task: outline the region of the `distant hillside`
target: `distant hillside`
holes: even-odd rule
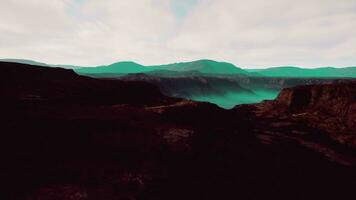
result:
[[[97,77],[111,77],[135,73],[146,73],[165,76],[177,76],[202,75],[206,74],[209,75],[247,75],[250,73],[230,63],[213,61],[214,60],[201,60],[189,62],[184,62],[164,65],[148,66],[141,65],[137,63],[129,61],[122,62],[118,62],[110,65],[106,65],[94,67],[78,67],[70,65],[56,65],[48,64],[31,60],[19,59],[2,59],[0,61],[32,65],[48,67],[58,67],[74,69],[77,73],[87,75],[91,75]]]
[[[204,74],[198,71],[186,71],[180,72],[168,70],[155,70],[144,73],[145,74],[153,76],[164,77],[179,77],[196,76],[204,76],[207,74]]]
[[[225,75],[241,77],[259,77],[298,78],[356,78],[356,66],[348,67],[344,68],[326,67],[310,69],[302,68],[291,66],[274,67],[262,69],[242,69],[230,63],[224,62],[219,62],[212,60],[200,60],[189,62],[182,62],[163,65],[145,66],[131,61],[119,62],[113,64],[94,67],[83,67],[71,65],[56,65],[24,59],[0,59],[0,61],[7,62],[33,65],[47,67],[58,67],[68,69],[74,69],[77,73],[99,78],[109,78],[118,77],[129,74],[142,73],[152,75],[165,77],[186,76],[225,76]]]
[[[106,77],[114,77],[115,75],[137,73],[146,73],[167,76],[176,76],[196,74],[221,75],[239,75],[237,74],[246,75],[249,73],[239,68],[230,63],[211,61],[213,60],[197,60],[199,61],[177,63],[164,65],[150,66],[145,66],[132,62],[120,62],[107,66],[89,67],[85,67],[74,70],[81,74],[86,74],[94,76]]]
[[[151,71],[149,68],[134,62],[118,62],[107,66],[89,67],[85,67],[77,69],[75,71],[82,74],[122,74],[137,73],[141,73]]]
[[[179,72],[196,71],[201,73],[210,74],[247,74],[249,73],[243,70],[244,69],[239,68],[234,65],[230,63],[213,61],[214,60],[197,60],[199,61],[177,63],[164,65],[150,66],[150,67],[155,69],[156,70],[167,70]]]
[[[296,67],[287,66],[285,67],[278,67],[263,69],[251,69],[246,71],[257,73],[262,76],[273,77],[292,77],[313,78],[356,78],[356,67],[337,68],[331,67],[327,67],[311,69],[308,69]]]

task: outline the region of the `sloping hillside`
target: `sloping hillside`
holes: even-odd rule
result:
[[[120,74],[139,73],[151,71],[150,69],[142,65],[138,64],[134,62],[118,62],[107,66],[89,67],[85,67],[77,69],[75,71],[80,74],[106,74],[109,76],[113,74]]]
[[[234,75],[238,74],[245,75],[248,73],[242,69],[237,67],[234,65],[230,63],[213,61],[214,60],[197,60],[199,61],[177,63],[165,65],[152,66],[150,66],[156,70],[167,70],[180,72],[191,71],[197,71],[201,73],[210,74],[219,74]]]

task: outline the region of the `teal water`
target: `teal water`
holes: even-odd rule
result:
[[[230,109],[236,106],[236,105],[258,103],[264,100],[271,100],[275,99],[278,95],[279,91],[273,90],[254,90],[253,93],[245,93],[237,92],[239,93],[233,92],[228,92],[224,95],[219,95],[197,96],[192,96],[190,99],[197,101],[205,102],[209,102],[217,105],[221,107],[226,109]]]

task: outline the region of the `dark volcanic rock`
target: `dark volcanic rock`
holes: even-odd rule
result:
[[[330,84],[307,86],[301,86],[282,90],[282,91],[277,99],[278,104],[286,105],[291,112],[300,113],[304,112],[313,113],[313,114],[332,118],[335,121],[342,122],[343,127],[342,127],[337,131],[356,134],[355,108],[356,102],[356,82],[351,82],[347,83]],[[330,127],[326,124],[319,124],[326,127],[324,129],[333,131],[334,127]],[[329,124],[331,126],[334,124]],[[327,121],[323,122],[327,123]]]
[[[321,78],[301,78],[281,77],[233,77],[238,83],[244,87],[251,88],[271,89],[276,90],[280,90],[284,88],[295,87],[295,86],[304,85],[328,84],[346,82],[352,80],[352,79],[343,79]]]
[[[295,107],[292,103],[298,97],[288,94],[281,94],[279,101],[249,106],[238,107],[233,110],[225,110],[208,103],[201,103],[165,97],[151,84],[139,82],[125,82],[114,80],[100,80],[78,76],[69,70],[43,68],[18,64],[0,63],[4,74],[0,84],[1,100],[0,153],[2,164],[0,170],[0,199],[53,200],[82,199],[88,200],[147,199],[345,199],[353,196],[356,183],[355,157],[353,151],[333,143],[319,128],[308,125],[299,116],[300,112],[308,112],[316,105],[323,105],[320,99],[330,99],[325,97],[313,97],[313,93]],[[337,116],[337,105],[327,116]],[[354,113],[355,108],[354,103],[349,109],[348,113]],[[336,98],[342,98],[342,86]],[[354,123],[351,118],[347,123]]]
[[[120,78],[121,80],[132,81],[142,81],[154,84],[161,89],[164,94],[170,96],[186,98],[190,98],[195,96],[216,95],[224,95],[229,92],[233,91],[242,93],[253,94],[253,91],[240,86],[238,82],[233,79],[224,77],[214,77],[194,75],[192,76],[165,77],[142,74],[132,74],[134,75],[125,76]]]
[[[254,107],[260,116],[272,116],[275,118],[288,118],[292,121],[300,123],[322,131],[335,140],[343,144],[347,144],[352,147],[356,147],[356,114],[355,110],[356,98],[356,82],[352,81],[344,82],[328,84],[322,84],[296,87],[283,89],[278,97],[275,101],[267,101]]]
[[[290,88],[283,89],[277,99],[278,103],[286,105],[290,109],[299,110],[303,108],[306,109],[316,109],[323,110],[326,112],[332,112],[329,114],[338,115],[342,115],[348,112],[348,107],[352,104],[356,102],[356,82],[349,82],[345,83],[331,84],[326,84],[307,86],[301,86]]]
[[[160,90],[154,85],[147,83],[134,81],[132,82],[126,82],[118,80],[112,81],[94,79],[77,75],[73,70],[43,67],[12,63],[0,62],[1,68],[3,75],[0,81],[0,91],[2,95],[2,101],[42,101],[63,104],[90,104],[94,105],[127,103],[139,105],[148,104],[156,105],[168,101],[175,102],[174,98],[167,98],[161,94]]]

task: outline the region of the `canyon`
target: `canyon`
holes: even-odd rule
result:
[[[259,103],[238,105],[230,109],[224,109],[213,104],[176,97],[168,97],[155,82],[135,79],[99,79],[78,75],[73,70],[4,62],[0,62],[3,75],[0,80],[1,108],[0,119],[2,123],[0,134],[2,139],[0,143],[2,162],[0,195],[2,199],[49,199],[53,200],[86,199],[92,200],[137,199],[343,199],[353,196],[356,183],[355,127],[356,103],[355,80],[330,80],[321,83],[317,81],[307,85],[282,88],[276,99],[263,101]],[[229,87],[241,88],[233,82]],[[214,83],[221,83],[217,77]],[[167,84],[169,80],[160,79]],[[275,79],[280,85],[281,79]],[[281,83],[287,84],[289,80]]]

